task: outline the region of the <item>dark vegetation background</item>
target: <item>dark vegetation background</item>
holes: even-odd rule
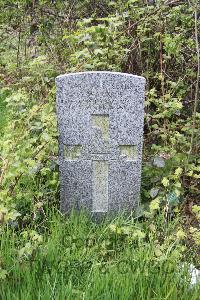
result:
[[[55,77],[63,73],[93,70],[105,70],[125,72],[144,76],[147,81],[146,90],[142,186],[142,208],[138,215],[143,216],[150,206],[150,213],[162,213],[166,222],[178,215],[181,216],[179,223],[182,229],[186,244],[198,255],[200,242],[199,222],[200,218],[199,177],[200,166],[199,149],[199,127],[200,113],[198,112],[200,64],[199,45],[199,4],[197,0],[185,1],[178,0],[160,1],[123,0],[117,1],[93,1],[89,0],[77,1],[30,1],[26,0],[16,1],[0,0],[0,75],[1,79],[0,104],[0,219],[1,227],[9,226],[22,230],[28,226],[43,225],[47,217],[46,207],[59,207],[59,181],[57,161],[57,130],[55,110]]]

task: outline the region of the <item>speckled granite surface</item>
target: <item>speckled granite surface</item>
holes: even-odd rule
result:
[[[66,213],[73,207],[76,209],[83,207],[93,214],[109,214],[131,210],[138,205],[140,191],[142,151],[144,110],[144,101],[145,79],[142,77],[129,74],[102,71],[104,72],[85,72],[61,75],[56,78],[57,92],[57,114],[59,130],[59,162],[61,186],[61,210]]]

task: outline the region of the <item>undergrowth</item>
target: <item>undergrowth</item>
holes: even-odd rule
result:
[[[200,213],[199,202],[199,136],[198,129],[200,117],[198,110],[199,88],[199,20],[198,15],[199,5],[197,1],[123,1],[74,1],[12,1],[2,0],[0,14],[0,79],[0,248],[1,299],[68,299],[72,298],[89,299],[97,298],[114,299],[198,299],[199,288],[191,288],[188,270],[189,263],[199,266],[200,233],[199,228]],[[99,226],[83,214],[78,218],[75,214],[65,220],[55,209],[59,202],[59,182],[57,157],[58,145],[55,105],[56,92],[55,87],[55,77],[61,73],[96,70],[120,71],[144,76],[147,80],[145,106],[144,142],[141,199],[142,203],[140,215],[143,219],[139,221],[121,218],[112,222],[106,221]],[[47,213],[46,206],[52,207]]]
[[[0,103],[1,107],[0,118],[1,137],[0,142],[0,223],[8,222],[21,214],[21,221],[25,218],[24,222],[31,221],[32,217],[45,203],[58,200],[59,182],[58,178],[57,149],[58,144],[55,105],[55,77],[61,73],[94,70],[105,70],[126,72],[144,76],[147,82],[146,88],[142,190],[142,203],[147,204],[154,199],[168,212],[176,206],[186,206],[193,217],[192,205],[198,205],[199,163],[199,143],[198,128],[200,117],[198,110],[199,86],[199,49],[198,30],[199,26],[198,11],[199,6],[197,1],[169,3],[159,1],[153,4],[139,0],[94,2],[89,0],[74,4],[59,0],[51,3],[47,1],[32,2],[28,1],[1,1],[1,20],[0,27],[1,53],[0,66],[1,86]],[[189,228],[191,223],[187,222]]]

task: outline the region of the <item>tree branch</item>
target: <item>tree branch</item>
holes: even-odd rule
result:
[[[196,119],[198,100],[199,90],[199,86],[200,68],[200,54],[199,49],[198,32],[198,16],[197,5],[196,3],[195,12],[195,40],[196,46],[197,64],[197,79],[196,83],[195,96],[193,113],[192,130],[191,140],[189,153],[188,154],[190,155],[192,153],[194,145],[194,135],[196,124]]]

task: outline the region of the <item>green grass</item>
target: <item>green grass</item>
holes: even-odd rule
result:
[[[121,299],[178,299],[195,299],[199,299],[200,287],[190,288],[190,279],[187,268],[182,267],[184,259],[181,253],[181,243],[170,239],[172,233],[174,229],[172,225],[168,228],[160,228],[161,232],[165,232],[166,236],[158,242],[159,234],[150,232],[147,222],[139,223],[137,221],[120,218],[114,221],[111,227],[108,220],[100,224],[95,224],[83,213],[79,216],[73,214],[67,218],[63,218],[58,212],[50,213],[46,222],[41,226],[36,226],[35,230],[43,236],[43,241],[40,241],[40,236],[28,229],[23,234],[7,228],[1,232],[0,266],[7,271],[7,276],[0,281],[0,299],[18,299],[22,300],[37,299]],[[162,245],[160,249],[157,244]],[[146,233],[145,238],[142,233]]]

